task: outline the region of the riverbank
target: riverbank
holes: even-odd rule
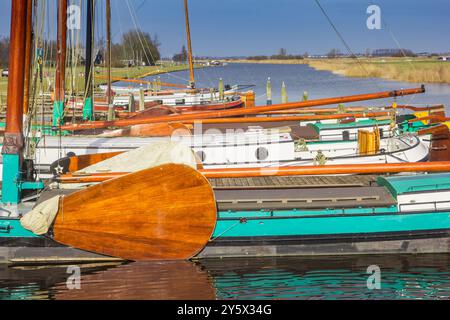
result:
[[[188,65],[181,65],[166,64],[154,66],[123,68],[112,68],[112,78],[129,79],[138,79],[161,74],[186,70],[190,69]],[[76,68],[73,72],[75,75],[73,84],[71,84],[71,70],[67,68],[66,88],[66,92],[71,92],[73,88],[75,92],[83,92],[85,80],[84,73],[84,67],[81,66]],[[94,86],[106,84],[105,76],[107,75],[107,69],[103,67],[95,67]],[[7,94],[8,78],[0,78],[0,105],[5,104]],[[44,82],[44,91],[49,91],[48,78],[53,85],[54,81],[55,68],[46,68],[44,74],[45,81]],[[205,66],[198,65],[194,68],[200,68]]]
[[[250,60],[241,60],[231,61],[235,63],[281,64],[306,64],[318,70],[330,71],[336,74],[349,77],[378,78],[416,83],[439,83],[450,84],[450,62],[446,61],[440,61],[435,58],[362,58],[357,60],[349,58],[339,58],[335,59],[314,59],[292,60],[262,60],[258,61]]]

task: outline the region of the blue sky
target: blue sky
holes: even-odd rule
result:
[[[315,53],[326,53],[332,48],[338,48],[343,52],[347,51],[313,0],[189,0],[194,54],[204,56],[218,56],[274,54],[282,47],[292,54]],[[321,0],[322,4],[354,52],[363,52],[367,49],[388,48],[396,48],[397,44],[386,28],[379,30],[369,30],[366,26],[367,15],[366,10],[370,4],[380,5],[382,17],[402,47],[416,51],[450,52],[450,0],[381,0],[377,1],[357,0]],[[163,56],[170,56],[179,51],[185,41],[183,0],[128,0],[131,6],[136,12],[141,29],[157,35],[162,43],[161,49]],[[127,0],[112,0],[113,31],[115,40],[119,40],[121,33],[135,26],[127,5]],[[0,35],[7,35],[9,31],[10,0],[0,0]],[[54,7],[57,0],[47,0],[50,4],[54,17]],[[101,8],[104,8],[104,0],[97,0]],[[49,28],[54,31],[56,26]],[[52,22],[56,24],[55,16]]]

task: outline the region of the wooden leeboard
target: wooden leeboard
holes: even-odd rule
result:
[[[157,260],[181,260],[191,258],[201,251],[210,239],[216,225],[217,213],[215,198],[212,188],[206,178],[196,170],[184,165],[169,164],[127,175],[102,183],[67,196],[61,199],[59,211],[54,227],[54,239],[58,242],[75,248],[134,261]]]

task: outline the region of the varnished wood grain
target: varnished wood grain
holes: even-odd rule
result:
[[[69,172],[75,172],[83,169],[95,164],[106,160],[116,156],[124,152],[112,152],[110,153],[103,153],[83,155],[71,157],[69,159]]]
[[[54,236],[56,241],[75,248],[130,260],[182,260],[191,258],[204,248],[213,233],[216,222],[216,204],[212,188],[204,176],[190,167],[182,165],[169,164],[127,175],[102,183],[62,198],[59,211],[54,228]]]

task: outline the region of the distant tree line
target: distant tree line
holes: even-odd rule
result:
[[[271,55],[272,56],[263,55],[251,56],[247,57],[248,60],[252,60],[256,61],[267,60],[271,59],[272,60],[296,60],[303,59],[306,57],[303,55],[293,55],[287,54],[287,50],[285,48],[281,48],[278,53],[279,54]]]
[[[156,34],[153,38],[149,33],[136,30],[131,30],[123,35],[120,43],[116,43],[112,45],[111,53],[112,55],[112,65],[116,67],[127,66],[133,66],[145,64],[145,65],[150,66],[155,65],[157,61],[161,59],[159,48],[161,44]]]
[[[186,47],[183,45],[180,53],[179,54],[175,54],[172,59],[175,62],[186,62],[188,59],[188,53]]]
[[[9,58],[9,38],[0,38],[0,68],[5,68],[8,66]]]

